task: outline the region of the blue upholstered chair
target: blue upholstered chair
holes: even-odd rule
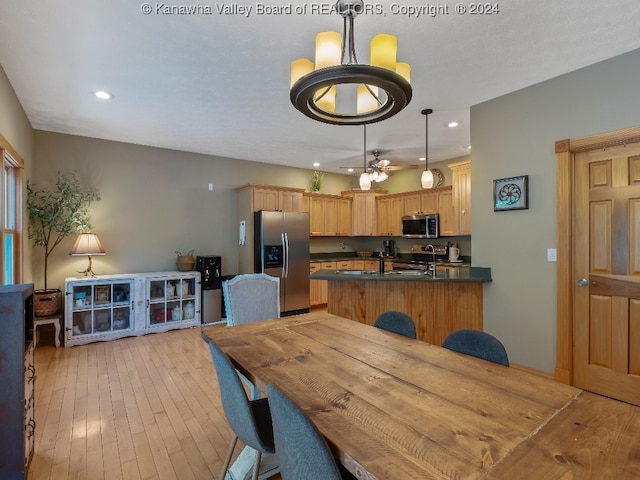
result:
[[[445,348],[506,366],[510,366],[507,353],[502,343],[495,337],[483,331],[466,329],[462,329],[453,332],[447,336],[442,346]]]
[[[267,385],[267,391],[272,413],[273,430],[277,457],[281,475],[283,480],[331,480],[356,479],[350,473],[337,464],[323,436],[302,410],[285,394],[273,385]]]
[[[415,339],[416,337],[416,330],[415,325],[411,317],[403,312],[393,311],[389,311],[381,314],[376,320],[374,324],[375,327]]]
[[[263,273],[237,275],[231,279],[222,283],[223,293],[226,311],[227,325],[232,326],[262,320],[280,317],[280,279]]]
[[[264,398],[253,400],[249,400],[234,366],[225,353],[216,344],[204,337],[208,341],[219,384],[221,399],[225,415],[235,435],[227,455],[220,478],[224,480],[227,471],[238,439],[258,452],[253,469],[253,480],[258,478],[261,457],[263,453],[275,453],[271,415],[268,399]]]

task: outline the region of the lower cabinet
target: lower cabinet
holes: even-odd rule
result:
[[[326,305],[328,300],[328,280],[310,280],[309,284],[310,286],[310,306]],[[323,269],[336,270],[338,267],[338,263],[334,261],[332,262],[314,262],[310,263],[310,273],[314,273]]]
[[[65,282],[65,346],[70,346],[180,328],[200,325],[200,272],[160,272],[154,273],[98,276],[91,278],[68,278]]]

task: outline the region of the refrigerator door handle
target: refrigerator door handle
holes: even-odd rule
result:
[[[284,278],[288,278],[289,268],[289,249],[290,251],[289,244],[288,235],[285,231],[284,235],[285,247],[285,263]]]
[[[282,232],[284,233],[281,233],[281,241],[283,252],[283,260],[282,265],[281,276],[282,278],[286,278],[287,274],[288,260],[288,243],[286,233]]]

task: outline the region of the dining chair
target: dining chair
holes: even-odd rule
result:
[[[226,311],[227,325],[231,326],[280,317],[280,279],[263,273],[238,275],[222,283],[223,293]]]
[[[231,444],[219,480],[224,480],[228,470],[234,450],[239,439],[257,452],[253,469],[252,479],[257,480],[259,472],[262,453],[275,453],[271,415],[268,398],[262,398],[254,400],[249,400],[235,368],[226,354],[210,339],[203,337],[208,342],[217,376],[224,413],[234,433],[234,438]]]
[[[229,280],[222,283],[226,314],[227,326],[239,325],[267,319],[280,318],[280,279],[263,273],[237,275]],[[238,372],[242,381],[248,385],[251,390],[251,399],[256,399],[260,397],[260,391],[245,376]]]
[[[488,333],[478,330],[462,329],[450,333],[445,339],[442,345],[445,348],[479,358],[509,367],[508,355],[504,346],[497,338]]]
[[[411,317],[403,312],[393,311],[388,311],[381,314],[376,320],[374,324],[375,327],[415,339],[416,337],[416,327]]]
[[[274,438],[277,458],[281,476],[283,480],[331,480],[356,479],[353,475],[337,463],[325,439],[305,413],[283,392],[270,383],[267,387],[267,395],[271,407]]]

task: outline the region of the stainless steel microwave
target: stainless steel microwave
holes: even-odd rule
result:
[[[439,238],[439,214],[416,214],[416,215],[402,216],[402,236],[406,238]]]

